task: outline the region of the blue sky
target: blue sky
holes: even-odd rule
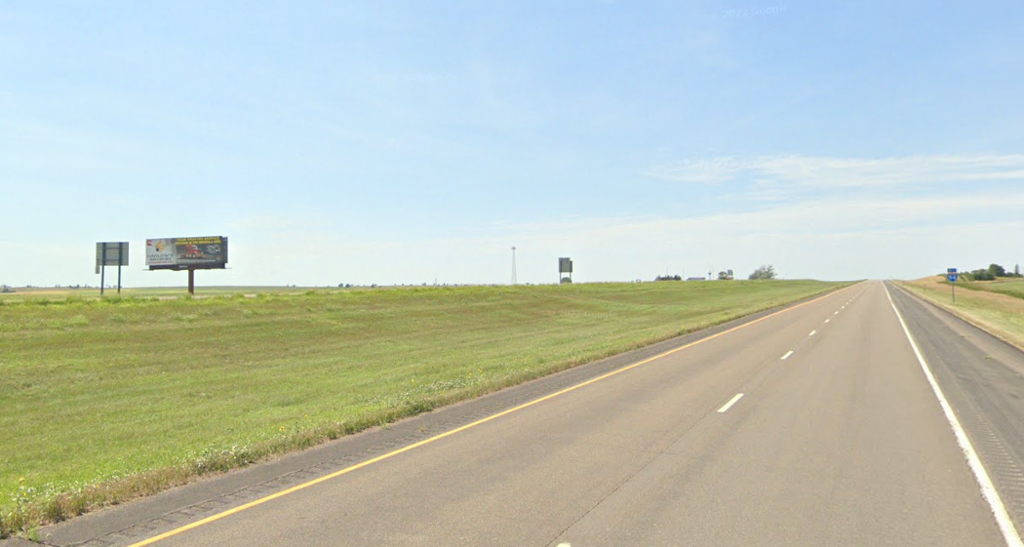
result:
[[[109,2],[8,2],[0,8],[0,282],[12,285],[98,284],[92,262],[97,241],[130,241],[132,250],[127,286],[181,285],[184,274],[143,271],[146,238],[223,235],[231,240],[230,270],[202,274],[202,284],[507,283],[515,244],[519,282],[555,282],[558,256],[572,256],[578,281],[650,279],[666,272],[691,276],[730,268],[743,275],[768,262],[785,278],[914,278],[945,270],[1024,262],[1024,44],[1024,3],[636,2],[598,1],[512,2]]]

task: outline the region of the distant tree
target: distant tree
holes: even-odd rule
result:
[[[777,274],[772,265],[762,265],[751,274],[747,279],[754,280],[768,280],[777,278]]]
[[[988,268],[989,273],[993,278],[998,277],[1006,277],[1006,272],[1003,266],[992,263]]]
[[[562,277],[560,281],[561,284],[570,284],[572,283],[572,279],[569,277]]]
[[[658,275],[655,279],[655,281],[681,281],[682,279],[680,275],[668,276],[670,275],[662,276]]]
[[[987,269],[979,269],[971,271],[968,275],[970,281],[990,281],[995,279],[995,276]]]
[[[1014,270],[1014,276],[1017,277],[1022,277],[1020,266],[1019,264],[1016,264]]]

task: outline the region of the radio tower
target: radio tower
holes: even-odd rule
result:
[[[512,259],[511,282],[512,286],[517,284],[516,268],[516,259],[515,255],[516,247],[512,246],[511,248],[512,252]]]

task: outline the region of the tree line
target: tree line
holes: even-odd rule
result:
[[[769,264],[761,266],[748,276],[748,280],[759,280],[776,279],[778,275],[773,266]],[[734,280],[734,274],[732,269],[720,271],[717,278],[719,280]],[[654,281],[681,281],[682,277],[678,275],[666,275],[664,276],[658,275]]]
[[[1007,271],[1003,266],[993,263],[988,266],[988,268],[973,270],[962,274],[971,281],[990,281],[999,278],[1018,277],[1022,277],[1021,269],[1019,264],[1015,265],[1013,272]]]

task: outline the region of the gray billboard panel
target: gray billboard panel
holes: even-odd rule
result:
[[[127,266],[129,263],[128,242],[98,242],[96,245],[96,274],[100,273],[101,266]]]
[[[182,270],[189,269],[204,269],[225,268],[228,260],[228,238],[221,236],[206,236],[200,237],[148,239],[146,243],[146,264],[151,270],[162,269]]]
[[[572,273],[572,262],[570,258],[566,257],[560,257],[559,260],[559,273]]]

